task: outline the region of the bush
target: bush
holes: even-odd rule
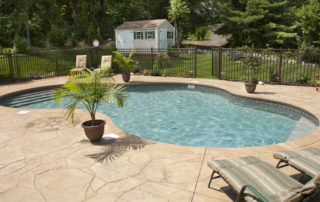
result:
[[[170,58],[166,52],[162,52],[160,53],[156,56],[155,67],[160,69],[167,68],[165,67],[169,66],[170,60]]]
[[[25,53],[27,51],[28,47],[27,40],[25,38],[17,37],[16,36],[14,43],[14,48],[16,52],[21,53]]]
[[[2,50],[2,54],[10,54],[15,52],[13,48],[3,48]]]
[[[209,29],[207,28],[209,27],[203,26],[199,27],[196,29],[196,30],[195,34],[197,38],[197,40],[204,40],[205,37]]]
[[[66,35],[65,37],[65,33],[64,29],[61,28],[56,25],[52,25],[49,34],[48,33],[50,43],[55,46],[64,46]]]

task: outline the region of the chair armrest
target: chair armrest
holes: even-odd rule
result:
[[[244,192],[246,188],[250,189],[253,193],[257,195],[261,200],[265,202],[269,202],[269,200],[265,198],[262,194],[251,185],[249,184],[245,185],[241,188],[241,189],[238,195],[236,200],[237,202],[241,201],[243,196],[244,196]]]

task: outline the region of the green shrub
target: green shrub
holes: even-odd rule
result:
[[[50,43],[55,46],[64,46],[65,40],[66,38],[65,34],[66,36],[64,29],[61,28],[56,25],[53,25],[52,24],[51,29],[48,35]]]
[[[2,54],[10,54],[15,52],[13,48],[3,48],[2,50]]]
[[[162,69],[168,67],[170,63],[170,58],[166,52],[162,52],[160,53],[156,56],[155,67],[157,69]]]
[[[17,37],[16,36],[14,43],[14,50],[19,53],[25,53],[27,51],[28,47],[27,40],[25,38]]]
[[[204,40],[204,39],[206,35],[209,30],[208,27],[204,26],[201,26],[197,28],[195,34],[197,38],[197,40]]]

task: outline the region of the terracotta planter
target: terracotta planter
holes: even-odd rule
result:
[[[129,82],[131,74],[130,76],[130,73],[124,73],[126,74],[122,74],[123,81],[125,82]]]
[[[81,126],[84,128],[84,131],[86,135],[91,142],[95,141],[99,141],[102,137],[104,133],[104,127],[106,123],[106,121],[102,120],[95,120],[95,125],[91,126],[91,121],[87,121],[83,122]]]
[[[247,92],[250,93],[254,93],[255,89],[256,89],[256,85],[258,84],[254,83],[245,83],[245,87]]]

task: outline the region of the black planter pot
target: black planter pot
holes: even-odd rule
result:
[[[245,87],[247,92],[250,93],[254,93],[255,89],[256,89],[256,85],[258,84],[254,83],[245,83]]]
[[[95,121],[94,125],[91,125],[91,121],[87,121],[83,122],[81,126],[82,126],[86,135],[91,142],[98,141],[101,139],[104,133],[104,127],[106,123],[106,121],[102,120],[95,120]]]
[[[130,73],[124,73],[126,74],[122,74],[123,81],[125,82],[129,82],[131,74],[130,76]]]

